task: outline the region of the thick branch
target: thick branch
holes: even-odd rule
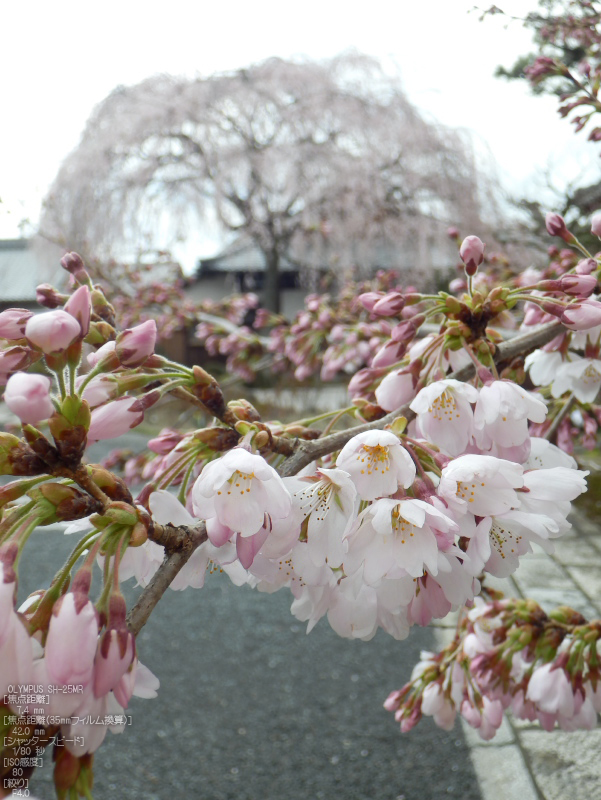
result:
[[[189,559],[193,553],[207,538],[206,525],[202,521],[195,529],[189,529],[184,526],[177,527],[165,526],[165,529],[169,529],[176,535],[182,533],[186,534],[186,539],[181,550],[168,554],[148,585],[144,589],[137,601],[128,614],[126,622],[130,631],[136,636],[145,624],[153,610],[170,584]]]
[[[279,471],[283,477],[294,475],[313,460],[340,449],[354,436],[367,430],[380,429],[394,421],[397,417],[403,416],[410,422],[415,416],[408,404],[377,420],[329,435],[321,439],[299,442],[295,453],[280,466]],[[511,360],[517,356],[537,349],[550,341],[562,331],[563,327],[560,322],[552,322],[513,339],[498,346],[494,359],[498,363]],[[469,364],[448,376],[448,378],[463,381],[469,380],[474,375],[474,364]]]

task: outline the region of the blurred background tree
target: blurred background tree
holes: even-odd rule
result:
[[[306,274],[324,269],[361,278],[379,268],[411,264],[416,271],[431,275],[433,250],[446,248],[444,233],[450,223],[471,230],[482,230],[479,213],[485,185],[478,175],[469,143],[459,134],[425,122],[406,99],[397,77],[387,76],[377,61],[353,52],[323,62],[289,61],[273,58],[245,69],[194,79],[156,74],[135,86],[116,88],[94,111],[75,150],[65,159],[46,200],[39,230],[47,240],[78,251],[90,263],[96,262],[110,282],[112,263],[139,257],[140,248],[167,253],[175,240],[184,238],[189,228],[218,230],[224,245],[251,246],[261,253],[264,263],[263,304],[272,311],[279,310],[279,274],[283,258]],[[111,276],[117,284],[124,279],[119,271]]]

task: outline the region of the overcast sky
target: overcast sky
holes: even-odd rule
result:
[[[585,144],[585,135],[575,136],[567,122],[559,119],[552,98],[532,98],[526,86],[492,77],[497,64],[511,65],[516,57],[530,50],[531,35],[515,22],[507,28],[498,16],[480,23],[470,0],[304,0],[298,3],[267,0],[212,2],[205,0],[173,0],[159,5],[140,0],[106,0],[94,3],[66,0],[32,0],[26,3],[9,3],[3,9],[3,33],[0,45],[3,104],[0,146],[0,237],[17,236],[21,219],[37,221],[42,200],[63,159],[76,144],[91,110],[118,84],[133,84],[156,72],[193,75],[241,67],[271,56],[329,57],[351,47],[382,59],[389,69],[398,69],[409,99],[429,118],[472,131],[479,151],[493,153],[502,180],[512,192],[536,192],[541,172],[550,165],[561,168],[559,182],[572,178],[592,182],[601,178],[596,148]],[[507,11],[521,14],[536,7],[534,0],[496,0]]]

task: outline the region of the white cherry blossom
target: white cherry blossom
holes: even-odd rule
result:
[[[172,590],[179,591],[189,587],[203,588],[207,571],[213,563],[220,566],[237,586],[247,582],[247,574],[240,564],[236,562],[236,549],[234,544],[229,542],[223,546],[217,547],[209,539],[199,545],[169,585]],[[161,525],[168,524],[194,526],[199,522],[185,508],[175,496],[164,490],[159,490],[150,495],[148,503],[153,519]],[[140,585],[146,586],[164,559],[164,547],[150,541],[154,549],[149,554],[149,562],[144,572],[142,560],[137,565],[136,576]],[[137,548],[129,548],[126,552],[141,550],[144,546]]]
[[[306,532],[309,554],[317,566],[326,563],[333,567],[341,566],[345,554],[344,539],[346,531],[354,519],[357,492],[349,474],[343,470],[320,468],[314,476],[284,478],[284,482],[291,494],[294,511],[297,513]]]
[[[400,486],[407,488],[415,481],[416,468],[412,459],[395,434],[390,431],[373,430],[361,433],[353,437],[342,449],[336,461],[336,466],[348,473],[357,490],[359,497],[365,500],[372,500],[378,497],[394,494]]]
[[[422,577],[425,568],[435,576],[438,570],[438,544],[434,529],[439,529],[444,532],[458,530],[456,523],[425,501],[412,499],[401,501],[383,498],[372,504],[363,514],[356,529],[349,534],[349,550],[344,563],[345,571],[355,572],[363,564],[364,580],[373,586],[386,577],[396,578],[408,575],[415,578]]]
[[[478,391],[469,384],[452,379],[433,382],[422,389],[411,403],[410,408],[416,413],[418,428],[427,439],[438,446],[445,453],[455,456],[464,452],[471,441],[473,426],[473,413],[471,403],[478,401]]]
[[[574,357],[571,361],[563,363],[558,369],[551,386],[552,397],[558,398],[567,392],[572,392],[581,403],[591,403],[595,401],[601,387],[601,360],[595,359]]]
[[[544,402],[513,382],[504,380],[497,380],[481,388],[474,412],[474,421],[475,437],[479,448],[489,450],[495,442],[505,448],[521,445],[528,439],[528,420],[540,423],[544,422],[547,412],[547,408]]]
[[[532,352],[525,359],[524,364],[530,375],[532,382],[537,386],[546,386],[552,383],[557,373],[563,362],[562,354],[557,351],[547,351],[538,349]]]
[[[198,518],[208,520],[216,517],[219,522],[244,536],[253,536],[263,527],[266,514],[276,519],[287,518],[291,509],[290,495],[278,473],[259,455],[252,454],[242,447],[236,447],[217,459],[206,464],[194,485],[192,491],[193,511]]]
[[[558,466],[565,467],[571,469],[576,469],[577,463],[575,459],[555,445],[545,439],[533,436],[530,440],[530,453],[527,459],[523,463],[524,470],[542,469],[546,469]]]
[[[521,465],[492,456],[468,454],[455,459],[443,469],[437,491],[440,497],[447,502],[451,510],[461,513],[470,512],[477,516],[491,516],[504,513],[510,509],[519,507],[520,501],[515,490],[524,485],[523,470]]]

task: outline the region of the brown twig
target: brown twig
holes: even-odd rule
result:
[[[89,494],[101,503],[105,509],[111,503],[111,499],[101,489],[90,476],[85,466],[81,464],[75,471],[67,468],[58,468],[53,470],[52,474],[58,477],[64,477],[72,479],[74,481]]]
[[[551,425],[545,433],[543,438],[550,442],[553,442],[561,424],[570,411],[574,404],[575,400],[575,395],[571,392],[563,406],[556,415]]]
[[[187,562],[193,553],[207,539],[206,524],[202,522],[193,529],[186,526],[154,526],[157,530],[161,528],[169,537],[174,536],[179,538],[178,546],[182,548],[166,555],[165,559],[128,614],[126,621],[128,628],[134,636],[138,634],[147,621],[154,608],[173,580]]]

